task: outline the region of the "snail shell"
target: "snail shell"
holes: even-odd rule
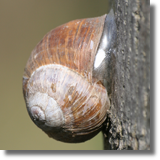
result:
[[[109,43],[107,43],[108,34],[107,24],[109,16],[105,15],[100,17],[75,20],[60,26],[52,30],[47,34],[44,37],[33,50],[24,70],[23,81],[23,92],[28,112],[33,122],[46,133],[53,138],[60,141],[72,143],[83,142],[93,137],[99,132],[106,117],[106,113],[109,108],[110,104],[106,88],[104,86],[105,82],[103,81],[105,73],[106,65],[104,62],[106,57],[106,50],[108,50]],[[113,12],[109,14],[113,16]],[[103,50],[103,53],[98,50]],[[105,30],[106,34],[103,34]]]

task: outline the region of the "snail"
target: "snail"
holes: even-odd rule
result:
[[[99,133],[107,115],[107,111],[111,105],[108,97],[107,88],[108,83],[106,80],[109,75],[107,70],[110,59],[109,53],[114,43],[116,36],[116,30],[113,10],[111,10],[109,14],[94,18],[82,19],[71,21],[52,30],[44,36],[42,40],[37,45],[32,52],[27,62],[23,76],[23,92],[27,110],[32,121],[50,137],[62,142],[75,143],[87,141]]]

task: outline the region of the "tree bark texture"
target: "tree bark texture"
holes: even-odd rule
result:
[[[150,149],[150,0],[112,0],[112,8],[114,8],[115,17],[117,28],[117,40],[115,58],[113,61],[114,67],[112,67],[112,71],[113,75],[112,79],[110,99],[111,103],[110,109],[108,113],[108,118],[105,126],[103,131],[104,139],[104,149],[119,150],[146,150]]]

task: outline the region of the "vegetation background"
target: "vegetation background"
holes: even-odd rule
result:
[[[0,74],[1,72],[0,79],[0,149],[9,150],[72,150],[103,150],[102,133],[98,134],[95,138],[84,143],[76,144],[69,144],[56,141],[50,138],[37,127],[35,125],[31,120],[27,112],[22,92],[22,77],[24,68],[32,50],[43,37],[48,32],[52,29],[71,20],[83,18],[100,16],[109,12],[108,0],[35,0],[0,0]]]

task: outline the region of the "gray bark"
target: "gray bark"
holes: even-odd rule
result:
[[[114,8],[115,15],[117,28],[117,37],[115,58],[112,60],[114,65],[112,68],[112,74],[111,92],[110,97],[111,105],[110,109],[108,113],[108,117],[103,130],[104,140],[104,149],[121,150],[146,150],[150,149],[150,1],[148,0],[112,0],[112,8]]]

